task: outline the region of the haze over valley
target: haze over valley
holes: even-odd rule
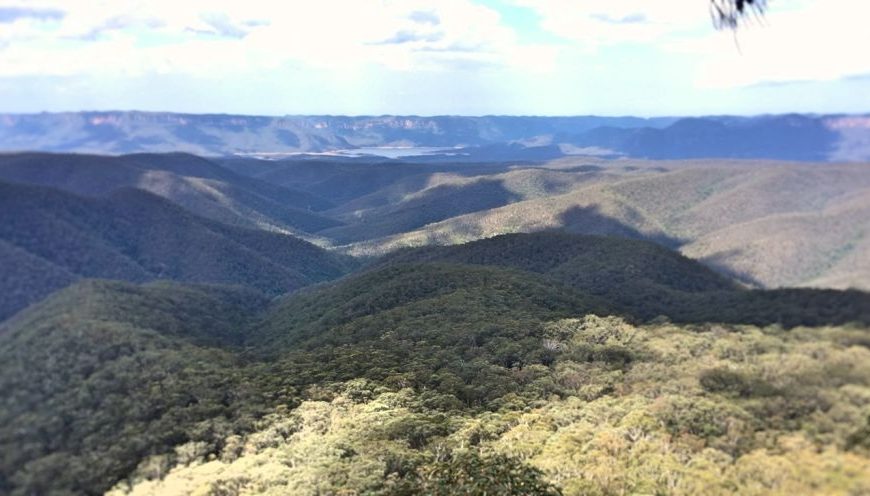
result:
[[[166,1],[0,0],[0,495],[21,496],[358,496],[870,495],[870,127],[867,7],[849,0],[610,0],[323,0],[315,3],[205,0]]]
[[[391,153],[377,147],[421,148],[420,154],[439,160],[498,161],[517,159],[546,160],[568,155],[584,155],[660,159],[715,158],[755,158],[826,162],[856,162],[870,160],[870,115],[811,115],[789,114],[752,117],[718,116],[683,118],[594,117],[446,116],[385,116],[369,117],[326,116],[296,116],[274,117],[235,115],[200,115],[146,112],[80,112],[51,114],[0,114],[0,150],[12,151],[31,150],[108,154],[155,152],[185,152],[207,156],[250,155],[272,158],[282,155],[363,151],[369,154]]]

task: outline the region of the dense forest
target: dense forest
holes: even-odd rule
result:
[[[767,285],[707,256],[688,257],[717,233],[797,224],[788,235],[801,266],[784,271],[771,253],[762,264],[751,249],[743,258],[779,274],[800,274],[801,280],[862,281],[864,241],[841,224],[831,224],[833,252],[806,237],[830,219],[857,219],[863,207],[860,175],[847,165],[800,179],[804,166],[695,164],[568,164],[529,167],[506,164],[431,165],[323,160],[271,161],[228,160],[221,164],[185,155],[63,159],[43,155],[0,156],[0,254],[4,257],[0,314],[0,494],[26,495],[456,494],[860,494],[870,491],[870,293],[837,284]],[[755,190],[773,184],[813,192],[802,199],[833,212],[821,218],[781,201],[751,203]],[[295,205],[281,211],[282,195],[297,195]],[[600,209],[571,203],[601,199]]]
[[[271,301],[256,290],[231,287],[86,281],[73,285],[6,322],[0,334],[0,389],[3,399],[0,443],[17,448],[3,451],[3,491],[12,493],[215,494],[466,494],[480,491],[503,494],[729,493],[784,494],[811,484],[830,495],[869,489],[870,447],[870,336],[867,332],[870,295],[800,289],[800,295],[744,289],[697,263],[648,242],[544,233],[505,236],[461,246],[405,251],[378,261],[357,274]],[[673,307],[677,296],[695,297]],[[623,296],[639,290],[637,300]]]
[[[0,496],[870,496],[870,120],[867,22],[855,0],[775,2],[771,0],[323,0],[311,2],[0,0]]]
[[[0,155],[0,179],[7,188],[29,185],[47,187],[109,204],[109,211],[123,208],[132,189],[151,193],[148,209],[161,209],[159,198],[184,209],[177,222],[162,218],[164,231],[151,234],[158,241],[168,241],[192,216],[242,229],[288,234],[332,251],[362,257],[378,257],[404,247],[457,244],[503,234],[558,229],[576,233],[646,239],[675,250],[747,285],[761,288],[798,287],[870,290],[870,236],[870,178],[864,164],[813,164],[758,160],[708,159],[673,161],[571,157],[548,161],[459,162],[443,161],[419,163],[374,157],[340,158],[321,156],[294,156],[272,160],[241,158],[206,159],[185,154],[138,154],[113,157],[65,154],[24,153]],[[3,218],[36,220],[18,201],[4,203]],[[129,220],[133,225],[156,224],[157,219],[144,212]],[[81,250],[76,246],[64,247],[62,235],[49,240],[58,252]],[[127,209],[139,210],[146,199],[141,194]],[[232,282],[225,279],[199,278],[195,282]],[[46,277],[61,280],[64,275],[54,272]],[[11,243],[27,252],[30,247]],[[16,259],[27,258],[15,251]]]

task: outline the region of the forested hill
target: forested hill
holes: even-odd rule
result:
[[[870,288],[870,177],[865,164],[814,164],[737,160],[659,161],[571,157],[540,164],[517,161],[501,163],[432,162],[422,163],[376,158],[205,159],[187,154],[138,154],[113,157],[87,155],[23,153],[0,156],[0,180],[55,188],[92,198],[104,198],[119,190],[133,188],[153,193],[195,215],[233,226],[288,234],[355,256],[378,256],[402,247],[465,242],[506,233],[561,229],[576,233],[638,238],[655,241],[753,287]],[[28,265],[40,264],[3,245],[4,252]],[[69,276],[55,271],[51,278],[59,281]]]
[[[870,490],[870,294],[861,291],[805,288],[748,289],[791,281],[846,287],[864,284],[869,179],[863,166],[730,161],[668,162],[571,158],[546,164],[409,163],[377,159],[207,160],[183,154],[110,157],[23,154],[0,157],[0,203],[1,311],[13,316],[0,322],[0,493],[18,496],[41,494],[185,495],[190,494],[570,494],[803,494],[810,488],[824,494],[861,494]],[[341,253],[365,253],[364,261]]]
[[[734,282],[699,263],[652,242],[614,237],[579,235],[556,231],[546,231],[532,234],[507,234],[459,245],[426,247],[400,250],[379,260],[376,265],[387,265],[401,263],[442,262],[509,267],[543,274],[568,284],[590,290],[623,284],[649,284],[680,291],[698,292],[737,289]]]
[[[0,182],[0,250],[5,260],[0,291],[5,295],[0,307],[0,320],[79,278],[104,278],[139,282],[160,279],[245,285],[273,295],[281,294],[309,284],[337,277],[351,270],[356,263],[348,257],[333,254],[302,240],[283,234],[234,227],[196,216],[157,196],[139,189],[120,189],[103,198],[86,198],[50,188]]]
[[[860,291],[837,291],[804,289],[748,290],[699,263],[649,241],[597,236],[587,236],[558,232],[504,235],[459,245],[400,250],[375,262],[375,268],[434,262],[511,268],[540,274],[553,283],[569,287],[607,302],[607,311],[632,319],[651,319],[661,315],[682,322],[718,322],[796,325],[814,325],[855,322],[870,323],[870,295]]]
[[[332,202],[310,193],[277,186],[271,183],[235,173],[211,161],[193,155],[180,153],[156,154],[136,154],[116,157],[108,156],[68,154],[23,153],[0,155],[0,180],[51,187],[90,197],[106,196],[119,189],[134,188],[145,190],[171,201],[200,216],[221,222],[242,227],[299,232],[313,232],[321,229],[340,226],[341,222],[321,216],[317,212],[335,206]]]
[[[263,295],[247,289],[173,285],[166,283],[137,286],[122,282],[83,281],[65,289],[0,325],[0,454],[0,493],[18,495],[41,494],[100,494],[150,455],[170,451],[172,446],[204,436],[228,435],[245,426],[252,427],[255,416],[265,413],[263,397],[243,382],[247,379],[239,370],[241,362],[232,354],[216,347],[236,344],[247,319],[268,301]]]
[[[88,281],[75,284],[6,322],[0,336],[0,489],[11,494],[100,493],[113,487],[116,494],[186,494],[199,490],[299,494],[351,492],[386,494],[466,493],[476,488],[504,494],[601,494],[663,490],[678,494],[765,493],[748,484],[747,471],[762,469],[790,489],[811,482],[832,492],[866,483],[870,429],[862,400],[870,389],[867,347],[870,301],[865,293],[805,290],[794,294],[740,289],[701,266],[650,243],[542,233],[498,238],[457,247],[404,253],[346,278],[273,300],[243,288]],[[680,278],[668,279],[635,265],[655,259],[679,267]],[[603,284],[596,295],[589,284],[608,276],[628,285],[621,291],[647,291],[636,298],[613,299],[621,290]],[[671,479],[630,470],[639,464],[657,467]],[[597,476],[607,463],[617,463],[617,479]],[[639,451],[612,442],[631,436]],[[651,304],[664,316],[644,323]],[[690,298],[678,307],[667,296],[669,292]],[[789,326],[754,327],[746,323],[774,324],[786,320]],[[503,265],[492,253],[503,252]]]

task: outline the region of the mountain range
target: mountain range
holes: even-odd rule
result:
[[[255,155],[266,157],[310,153],[378,154],[377,147],[435,147],[443,150],[427,150],[418,160],[482,161],[527,160],[546,160],[568,155],[594,155],[657,159],[712,158],[740,158],[838,162],[870,160],[870,117],[863,115],[770,115],[753,117],[715,116],[688,118],[486,116],[478,117],[456,116],[280,116],[206,115],[112,111],[98,112],[24,114],[0,114],[0,150],[123,154],[149,152],[186,152],[206,156]]]
[[[722,159],[676,161],[569,157],[538,163],[491,162],[473,163],[438,162],[418,163],[379,158],[304,157],[269,160],[246,158],[207,159],[185,154],[140,154],[117,156],[27,153],[0,155],[0,181],[5,181],[8,225],[24,228],[35,214],[59,197],[55,205],[123,202],[149,198],[139,206],[104,207],[100,216],[138,212],[131,225],[164,218],[166,232],[189,232],[179,224],[190,219],[279,239],[292,236],[345,255],[373,258],[404,247],[461,243],[500,234],[558,229],[581,234],[611,235],[656,241],[752,287],[870,288],[870,222],[870,177],[865,164],[832,164]],[[12,194],[27,185],[53,189],[33,190],[47,201],[26,201],[28,194]],[[144,214],[153,207],[162,211],[174,205],[178,214]],[[21,256],[13,247],[34,254],[29,247],[14,243],[3,250]],[[49,231],[39,243],[51,247],[58,238]],[[65,218],[61,205],[57,212],[42,218]],[[68,280],[68,276],[56,272],[50,280]],[[109,221],[94,224],[97,231]]]
[[[253,157],[147,153],[117,155],[29,152],[0,154],[0,457],[0,495],[98,495],[281,494],[463,495],[712,494],[862,494],[870,490],[870,180],[866,164],[723,158],[667,160],[593,156],[549,156],[552,145],[514,143],[478,145],[508,160],[319,155]],[[695,154],[670,133],[682,123],[625,121],[623,139],[593,123],[588,131],[646,148],[651,140]],[[696,139],[714,141],[715,125]],[[816,148],[809,128],[804,155]]]
[[[763,287],[799,286],[870,289],[870,246],[867,241],[870,200],[870,178],[865,164],[823,164],[719,159],[674,161],[567,157],[539,164],[517,163],[478,164],[341,161],[293,159],[278,160],[226,159],[218,162],[235,171],[271,183],[328,197],[338,206],[319,212],[344,224],[316,232],[343,252],[356,256],[378,256],[402,247],[459,243],[506,233],[561,229],[582,234],[603,234],[652,240],[698,260],[749,285]]]

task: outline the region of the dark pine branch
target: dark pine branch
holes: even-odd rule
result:
[[[768,0],[710,0],[711,9],[711,13],[714,23],[718,29],[737,29],[746,19],[754,17],[759,18],[763,14],[767,7]]]

